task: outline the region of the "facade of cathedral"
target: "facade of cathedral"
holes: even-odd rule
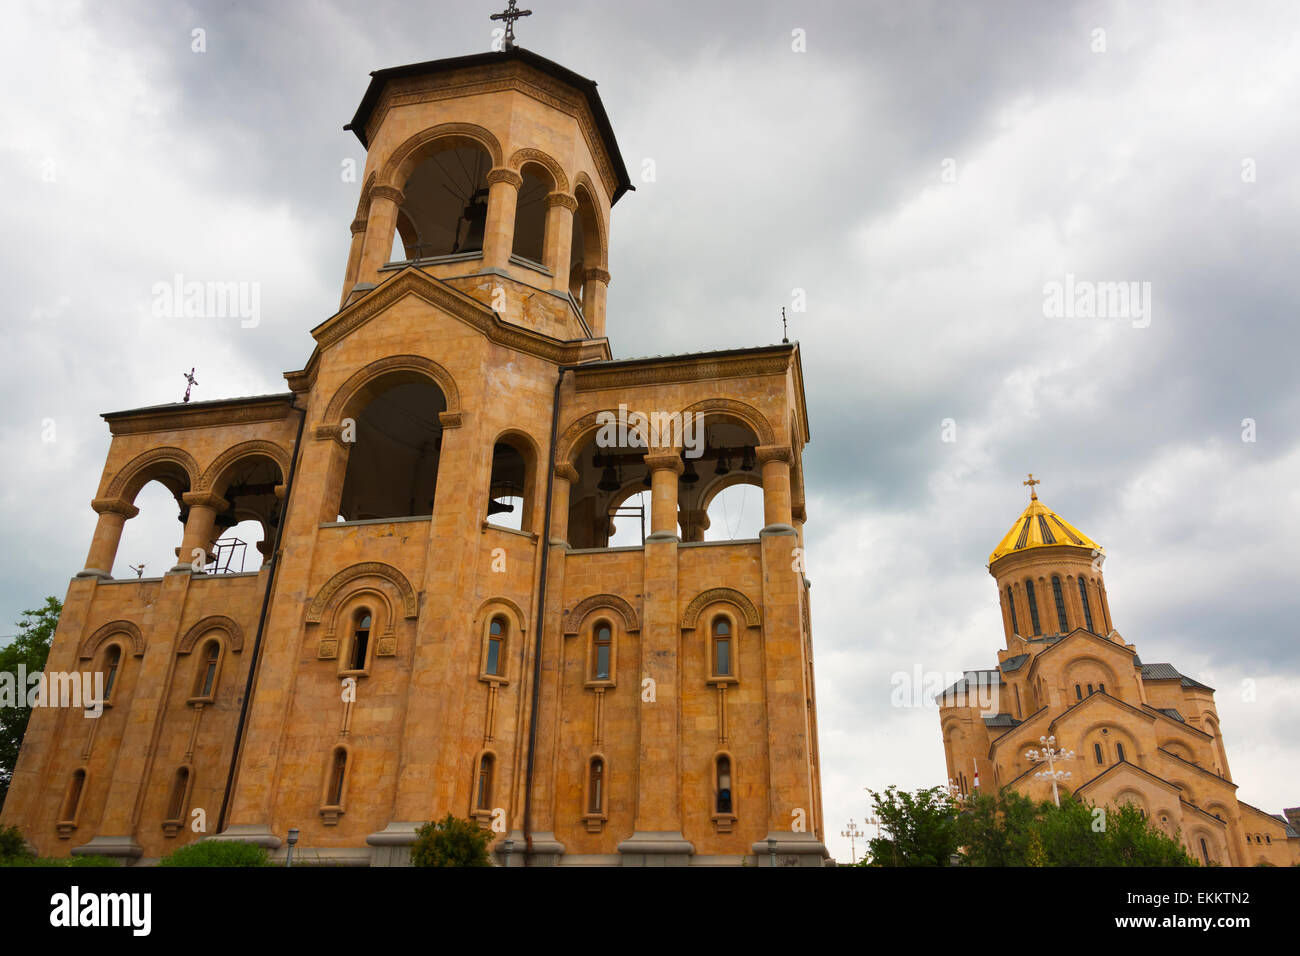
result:
[[[1074,754],[1053,766],[1072,775],[1059,786],[1095,806],[1134,805],[1169,834],[1177,833],[1193,858],[1207,865],[1300,864],[1300,836],[1287,820],[1237,800],[1212,689],[1166,663],[1145,663],[1112,625],[1098,544],[1042,504],[1034,490],[1029,505],[990,555],[988,568],[997,583],[1006,641],[995,669],[971,671],[941,695],[940,719],[949,777],[960,793],[1011,788],[1041,801],[1053,798],[1050,780],[1034,776],[1048,768],[1025,754],[1042,749],[1041,737],[1055,737],[1054,748]]]
[[[47,670],[104,673],[108,698],[100,718],[53,706],[34,710],[3,814],[44,855],[103,853],[146,862],[206,835],[258,843],[283,856],[289,829],[301,831],[295,854],[361,865],[401,865],[419,824],[449,814],[478,819],[502,865],[821,865],[825,861],[807,580],[802,565],[804,502],[802,450],[809,439],[798,344],[614,361],[605,335],[610,209],[632,187],[594,83],[523,49],[377,71],[350,126],[368,152],[338,312],[311,331],[317,347],[283,394],[149,407],[105,415],[113,437],[93,506],[99,519],[85,567],[71,582]],[[157,481],[175,496],[182,526],[175,568],[160,577],[112,577],[120,538],[142,486]],[[705,541],[710,499],[738,482],[761,487],[764,530],[752,540]],[[263,523],[265,563],[256,573],[211,573],[223,530],[246,519]],[[649,490],[648,526],[634,546],[609,545],[620,506]]]

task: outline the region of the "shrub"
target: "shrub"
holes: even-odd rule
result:
[[[23,858],[31,858],[32,856],[19,829],[15,825],[10,827],[0,828],[0,861],[6,861]]]
[[[164,867],[263,867],[271,865],[266,849],[252,844],[227,841],[215,841],[207,840],[182,847],[161,859],[157,865]]]
[[[412,865],[418,867],[481,867],[492,866],[487,849],[490,834],[480,828],[477,822],[455,818],[449,813],[442,821],[426,823],[417,832],[417,839],[411,850]]]

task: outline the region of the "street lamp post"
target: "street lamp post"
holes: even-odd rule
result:
[[[841,836],[849,838],[851,845],[851,861],[856,866],[856,859],[855,840],[864,836],[864,833],[856,829],[856,825],[851,818],[847,826],[847,830],[841,832]]]
[[[1047,770],[1034,773],[1035,779],[1050,779],[1055,806],[1060,807],[1058,785],[1058,780],[1068,780],[1071,776],[1070,772],[1055,769],[1055,762],[1073,759],[1076,752],[1055,749],[1056,740],[1055,735],[1039,737],[1043,749],[1029,749],[1024,756],[1033,763],[1047,763]]]

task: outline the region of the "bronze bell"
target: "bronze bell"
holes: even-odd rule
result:
[[[619,490],[621,483],[618,478],[616,471],[612,463],[607,463],[603,470],[601,478],[597,486],[598,490],[605,492],[614,492]]]
[[[487,209],[488,188],[479,188],[473,195],[470,202],[465,208],[462,215],[462,220],[468,223],[468,231],[463,244],[458,244],[454,251],[464,252],[481,251],[483,247]]]

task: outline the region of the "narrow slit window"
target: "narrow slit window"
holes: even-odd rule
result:
[[[1104,762],[1102,750],[1099,743],[1094,743],[1094,753],[1097,765],[1100,765]]]
[[[84,788],[86,773],[85,769],[77,769],[73,775],[64,808],[63,819],[70,821],[76,820],[80,802]]]
[[[177,770],[170,799],[167,820],[180,820],[184,812],[184,806],[189,777],[189,768],[182,767]]]
[[[715,620],[713,628],[713,646],[714,676],[732,676],[733,672],[732,668],[730,624],[726,619],[721,617]]]
[[[717,783],[716,812],[720,814],[731,814],[733,805],[732,798],[731,766],[729,757],[721,756],[717,758]]]
[[[214,640],[208,642],[205,646],[199,681],[195,696],[202,697],[210,697],[213,693],[220,654],[220,644]]]
[[[364,670],[366,665],[369,639],[372,619],[368,611],[363,610],[358,612],[355,623],[351,665],[351,670]]]
[[[1119,761],[1125,761],[1125,752],[1122,743],[1117,742],[1116,745],[1117,757]]]
[[[1095,632],[1086,586],[1083,577],[1076,578],[1078,586],[1082,607],[1084,612],[1086,627],[1091,631]]]
[[[476,809],[481,810],[490,810],[493,780],[493,755],[487,754],[482,757],[480,764],[477,784]]]
[[[105,656],[105,678],[103,696],[106,701],[110,698],[119,670],[121,659],[121,648],[115,644],[107,649]]]
[[[604,763],[602,759],[596,758],[591,761],[590,771],[588,812],[594,814],[602,813],[603,803]]]
[[[1034,585],[1032,580],[1027,580],[1025,584],[1027,599],[1031,616],[1032,631],[1035,636],[1041,636],[1042,633],[1040,623]]]
[[[1012,632],[1018,634],[1019,630],[1015,605],[1012,590],[1010,584],[1006,588],[1006,594],[1012,627]]]
[[[491,620],[489,631],[485,673],[492,676],[501,676],[501,668],[503,661],[503,647],[506,636],[506,622],[500,617]]]
[[[335,750],[329,792],[330,806],[341,806],[345,778],[347,759],[347,751],[340,747]]]
[[[612,630],[608,623],[602,622],[596,628],[594,636],[594,667],[593,680],[610,680],[612,645]]]
[[[1053,576],[1052,583],[1060,633],[1065,634],[1069,630],[1068,625],[1065,603],[1061,581],[1058,576]]]

